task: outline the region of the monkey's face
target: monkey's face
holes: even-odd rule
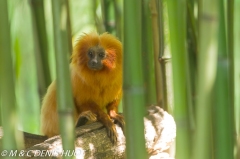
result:
[[[104,72],[105,73],[108,73],[115,70],[118,71],[122,68],[122,47],[121,42],[111,35],[106,33],[99,35],[93,32],[94,33],[86,34],[79,39],[74,47],[71,64],[77,69],[81,72],[81,75],[88,75],[88,73],[91,77],[93,72],[94,74],[98,73],[102,75],[105,76]]]
[[[87,52],[88,61],[88,65],[87,63],[89,69],[94,70],[101,70],[103,67],[103,62],[102,62],[106,57],[106,53],[104,49],[100,46],[93,46],[92,48],[91,46]]]

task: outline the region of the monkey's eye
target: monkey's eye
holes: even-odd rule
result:
[[[99,57],[102,58],[106,57],[105,56],[105,54],[106,53],[103,52],[99,53]]]
[[[93,52],[91,51],[88,52],[89,57],[93,57]]]

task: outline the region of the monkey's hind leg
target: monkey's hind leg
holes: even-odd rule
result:
[[[97,115],[88,110],[89,111],[85,111],[80,114],[79,115],[78,120],[77,118],[76,128],[80,126],[84,125],[88,122],[95,122],[97,119]]]

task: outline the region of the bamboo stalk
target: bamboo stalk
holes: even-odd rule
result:
[[[124,87],[123,85],[124,92],[123,107],[126,124],[125,128],[126,128],[125,134],[126,138],[126,158],[131,159],[135,158],[138,159],[143,159],[147,158],[145,146],[144,133],[144,127],[143,123],[144,109],[145,108],[144,103],[145,103],[144,98],[144,91],[143,80],[141,58],[141,25],[135,25],[137,24],[141,24],[141,2],[137,0],[130,1],[124,1],[124,62]]]
[[[68,62],[68,56],[66,55],[69,55],[67,35],[67,9],[66,0],[62,0],[56,1],[57,0],[52,0],[52,1],[53,24],[54,28],[55,50],[57,74],[57,99],[58,109],[60,121],[60,130],[62,138],[63,148],[63,150],[73,150],[74,148],[74,133],[73,112],[73,102],[71,86],[69,69]],[[63,156],[65,159],[74,157],[72,156]]]
[[[70,11],[69,0],[66,0],[67,15],[67,35],[68,49],[69,56],[71,56],[72,52],[73,49],[71,48],[73,47],[72,44],[72,35],[71,20]]]
[[[106,31],[105,28],[104,24],[103,23],[103,19],[102,19],[98,16],[97,11],[98,1],[96,0],[92,0],[93,9],[93,13],[96,29],[99,34],[100,34]]]
[[[234,54],[234,0],[229,0],[227,4],[227,35],[228,47],[229,65],[229,74],[230,78],[229,79],[230,100],[229,113],[231,114],[227,114],[228,120],[229,132],[230,134],[228,135],[232,136],[230,139],[229,148],[231,149],[229,153],[230,156],[229,157],[230,159],[233,158],[233,152],[234,146],[236,143],[236,138],[235,133],[236,135],[235,118],[235,113],[234,115],[235,110],[234,108],[235,102],[235,98],[234,93],[236,88],[235,87],[235,81],[234,83],[235,73],[234,75],[235,69],[234,64],[235,60],[234,59],[236,54]]]
[[[235,159],[236,159],[240,158],[240,98],[239,100],[240,92],[240,81],[239,75],[240,73],[240,65],[239,67],[240,56],[239,51],[240,53],[240,45],[239,47],[240,40],[240,36],[238,36],[240,32],[240,23],[238,19],[238,17],[240,13],[239,9],[240,5],[240,0],[231,1],[233,0],[231,0],[228,5],[228,19],[229,19],[228,23],[230,23],[230,24],[228,28],[232,30],[228,32],[229,43],[232,42],[228,47],[229,47],[229,53],[230,63],[230,68],[233,67],[233,72],[230,72],[230,75],[233,74],[232,79],[229,81],[234,83],[230,85],[233,93],[235,94],[231,94],[234,99],[231,98],[233,101],[234,108],[231,108],[235,111],[231,112],[234,114],[235,123],[234,127],[236,135],[234,144],[236,152]]]
[[[195,140],[193,150],[193,157],[191,158],[198,159],[211,159],[211,149],[212,143],[211,134],[211,130],[212,100],[213,96],[212,96],[215,77],[216,77],[217,52],[217,33],[218,19],[217,4],[218,6],[217,0],[210,0],[212,1],[204,0],[200,0],[198,4],[200,4],[199,17],[199,42],[198,49],[199,47],[198,62],[198,72],[197,91],[196,112],[197,112],[196,117],[196,129]]]
[[[235,0],[234,9],[234,48],[233,56],[234,58],[234,87],[235,87],[234,91],[234,95],[235,121],[235,125],[238,142],[237,141],[236,155],[235,159],[236,159],[240,158],[240,97],[240,77],[239,79],[240,71],[240,53],[239,55],[240,49],[240,36],[238,36],[240,32],[240,21],[238,20],[240,13],[239,6],[240,8],[240,0]]]
[[[122,29],[123,31],[122,26],[122,21],[123,21],[122,17],[123,13],[122,12],[122,1],[120,0],[115,0],[113,1],[114,5],[114,8],[115,22],[116,35],[121,41],[122,39]]]
[[[163,99],[162,74],[160,67],[159,58],[160,47],[159,44],[160,42],[158,20],[158,15],[156,5],[157,7],[156,0],[150,0],[150,7],[152,18],[152,22],[153,38],[153,42],[154,58],[155,76],[156,88],[157,104],[164,108],[166,110],[165,106],[163,102]]]
[[[143,65],[144,63],[143,69],[144,83],[146,91],[145,95],[146,99],[146,106],[149,106],[153,104],[157,104],[156,101],[156,91],[155,74],[153,73],[154,71],[154,56],[152,46],[153,41],[152,40],[152,29],[150,25],[149,25],[151,22],[151,16],[149,8],[149,0],[143,0],[142,3],[142,37],[145,37],[143,38],[142,39],[142,55]]]
[[[187,83],[188,83],[187,88],[187,99],[189,112],[189,116],[190,128],[192,132],[195,128],[195,120],[194,115],[195,101],[196,87],[195,89],[196,84],[196,80],[197,62],[197,54],[198,50],[197,43],[197,34],[196,23],[196,19],[194,16],[193,5],[194,7],[194,0],[187,0],[187,40],[188,52],[186,57],[187,63],[186,61]]]
[[[170,56],[166,56],[164,50],[165,50],[164,41],[164,28],[163,9],[163,4],[162,0],[152,0],[152,4],[153,13],[156,12],[157,14],[155,27],[158,27],[158,35],[156,38],[158,37],[158,42],[159,49],[155,56],[158,60],[154,61],[159,63],[160,71],[158,74],[160,74],[160,79],[155,78],[160,81],[158,82],[161,82],[161,92],[162,100],[161,104],[164,109],[172,114],[173,113],[171,109],[171,111],[169,111],[168,91],[167,82],[173,82],[170,80],[171,81],[167,81],[167,73],[172,73],[167,71],[166,70],[167,64],[168,64],[170,60]],[[155,66],[156,68],[156,65]]]
[[[213,136],[215,145],[214,146],[215,149],[214,153],[216,158],[221,159],[227,158],[232,159],[234,159],[233,158],[232,135],[233,137],[231,125],[233,125],[233,122],[231,122],[231,105],[229,83],[230,72],[229,61],[227,54],[228,53],[227,46],[226,28],[225,23],[225,18],[224,1],[222,0],[220,1],[219,2],[219,26],[218,41],[219,45],[218,50],[218,56],[217,73],[215,87],[215,96],[214,109],[213,114],[214,112],[214,122],[213,126],[214,130],[214,134]]]
[[[2,126],[2,102],[1,97],[2,99],[1,93],[1,89],[0,91],[0,126]],[[1,69],[0,71],[0,77],[1,75]],[[1,58],[1,54],[0,56]],[[1,146],[0,148],[1,150]],[[0,142],[0,144],[1,144],[1,143]]]
[[[158,9],[157,7],[158,12],[159,36],[159,44],[160,48],[159,53],[159,61],[161,70],[162,84],[162,92],[163,100],[162,105],[163,103],[165,110],[172,114],[173,114],[173,86],[172,67],[172,59],[171,52],[167,50],[165,50],[165,36],[166,36],[164,31],[165,27],[169,27],[164,18],[165,18],[163,14],[168,10],[164,7],[163,0],[158,0],[157,3]]]
[[[33,15],[32,18],[34,31],[36,50],[37,71],[38,73],[38,84],[40,92],[40,97],[41,97],[45,94],[46,88],[50,85],[51,81],[51,77],[50,73],[49,62],[48,53],[49,53],[47,40],[47,36],[45,22],[44,9],[44,5],[42,0],[30,0],[31,10]]]
[[[234,79],[235,86],[236,88],[240,88],[240,79],[238,75],[240,74],[240,65],[239,67],[240,61],[240,53],[239,55],[240,50],[240,46],[238,45],[240,42],[240,36],[234,36],[234,69],[235,67],[234,74],[235,74]],[[236,129],[239,135],[240,131],[240,97],[239,99],[240,93],[240,89],[236,89],[234,90],[235,100],[235,106],[236,112],[235,110],[236,125]],[[237,8],[240,7],[240,0],[236,0],[235,2],[234,9],[234,35],[238,35],[236,34],[240,32],[240,22],[237,15],[240,15],[240,10]]]
[[[176,146],[176,158],[181,159],[190,159],[190,143],[189,136],[190,138],[189,130],[188,113],[187,98],[186,71],[186,54],[187,52],[185,42],[186,44],[186,0],[180,0],[178,1],[167,1],[168,13],[169,20],[170,36],[170,41],[172,57],[173,80],[174,100],[174,115],[177,127]]]
[[[1,146],[2,150],[6,150],[10,153],[10,150],[15,150],[23,148],[22,139],[22,135],[17,133],[17,120],[18,122],[17,112],[15,92],[15,86],[13,74],[13,64],[11,56],[11,50],[10,29],[8,13],[8,8],[7,1],[3,0],[0,0],[0,22],[1,20],[0,29],[0,76],[1,82],[0,82],[1,108],[2,125],[4,129],[4,137],[2,138],[2,142]],[[13,157],[11,156],[6,155],[5,157],[6,159],[10,159]]]
[[[113,11],[112,13],[113,7],[113,1],[111,0],[101,0],[102,10],[103,23],[105,27],[105,30],[110,33],[113,33],[115,26],[114,21],[111,20],[111,19],[113,16]]]

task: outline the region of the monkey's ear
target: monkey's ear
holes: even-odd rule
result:
[[[75,127],[78,128],[76,127],[82,126],[90,122],[95,122],[97,119],[96,114],[95,114],[90,111],[85,111],[83,112],[79,115],[79,116]]]

